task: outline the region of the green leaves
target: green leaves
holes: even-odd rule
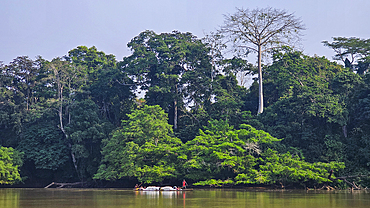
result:
[[[104,141],[102,164],[94,178],[99,179],[113,180],[130,177],[134,177],[138,180],[145,183],[160,182],[176,177],[177,173],[174,167],[176,162],[178,148],[182,143],[179,139],[173,136],[173,132],[171,127],[167,122],[167,117],[163,110],[158,106],[149,106],[145,105],[141,108],[133,111],[128,117],[130,119],[122,121],[122,128],[114,132],[111,138]]]
[[[137,167],[135,174],[135,176],[139,181],[144,182],[148,184],[150,184],[154,182],[162,182],[164,178],[174,178],[176,171],[174,167],[170,167],[162,165],[161,166],[157,166],[155,165],[151,167],[144,165],[144,167]]]
[[[61,131],[56,127],[55,123],[48,121],[50,122],[40,122],[39,124],[35,124],[25,129],[25,135],[22,139],[19,144],[18,149],[25,153],[24,161],[32,161],[35,165],[36,169],[56,170],[66,164],[69,159],[67,146],[67,142],[63,139],[63,135]]]
[[[357,71],[357,74],[363,75],[369,68],[370,46],[370,39],[362,39],[354,37],[347,38],[345,37],[333,37],[333,41],[331,44],[327,41],[321,41],[324,45],[333,49],[336,53],[334,59],[343,61],[344,65],[348,68],[352,70]]]
[[[341,129],[348,124],[348,97],[359,82],[359,76],[350,72],[339,65],[324,58],[320,57],[309,57],[304,55],[300,52],[294,51],[289,48],[284,48],[284,50],[274,52],[274,63],[265,69],[265,86],[266,108],[265,113],[258,117],[259,121],[264,124],[264,130],[271,133],[274,137],[281,138],[286,138],[281,142],[288,147],[297,147],[303,150],[303,153],[309,161],[341,161],[345,156],[343,151],[336,149],[343,142],[340,138],[343,133]],[[338,141],[336,147],[325,142],[326,135],[330,135]],[[251,92],[257,92],[253,85]]]
[[[249,169],[255,165],[256,158],[253,156],[257,156],[260,152],[259,145],[265,143],[270,143],[274,141],[280,141],[261,131],[259,131],[248,125],[243,126],[238,130],[234,130],[227,122],[219,120],[211,120],[205,131],[200,130],[199,136],[192,140],[187,142],[182,149],[187,156],[183,166],[184,170],[186,174],[185,177],[195,180],[203,180],[209,178],[219,177],[222,179],[230,178],[234,177],[236,173]]]
[[[331,170],[336,172],[340,170],[344,169],[344,163],[333,162],[329,163],[309,163],[304,161],[297,155],[293,155],[288,152],[284,154],[280,154],[271,149],[267,149],[262,155],[258,162],[259,168],[257,169],[252,169],[245,173],[238,174],[235,178],[235,184],[274,184],[284,186],[292,184],[303,184],[307,185],[320,184],[326,182],[331,182],[328,178]]]
[[[200,135],[193,140],[186,143],[183,148],[183,152],[188,156],[179,158],[180,160],[184,161],[183,170],[186,174],[184,177],[197,181],[194,185],[205,186],[222,186],[244,184],[274,184],[278,185],[303,184],[307,185],[320,184],[326,182],[331,182],[328,178],[330,169],[336,172],[344,168],[344,163],[333,162],[331,163],[312,163],[306,162],[299,156],[288,152],[283,154],[266,147],[262,150],[261,146],[282,141],[273,137],[269,134],[261,130],[257,130],[249,125],[242,124],[239,130],[235,130],[224,121],[213,120],[209,122],[209,125],[204,132],[200,130]]]
[[[8,148],[0,146],[0,184],[13,184],[21,181],[21,177],[19,173],[19,167],[22,166],[22,158],[23,154],[17,151],[10,147]]]
[[[308,184],[308,182],[312,183],[316,183],[331,182],[328,178],[330,169],[336,172],[339,170],[344,169],[344,163],[333,162],[331,163],[309,163],[304,161],[297,155],[293,155],[288,152],[284,154],[279,154],[275,151],[268,149],[262,156],[263,160],[260,166],[260,172],[266,179],[265,183],[275,184],[280,183],[285,185],[288,183],[304,183]]]
[[[140,90],[147,90],[145,96],[146,104],[151,105],[158,105],[162,107],[168,115],[170,125],[171,123],[176,130],[180,115],[185,109],[187,104],[192,103],[195,105],[200,105],[211,98],[209,90],[211,86],[210,82],[211,78],[212,68],[208,54],[209,50],[203,43],[190,33],[185,33],[177,32],[156,34],[152,31],[144,31],[132,40],[127,46],[132,50],[133,54],[125,58],[121,65],[122,69],[128,72],[135,80],[137,85],[140,86]]]

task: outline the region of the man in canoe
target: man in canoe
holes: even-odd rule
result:
[[[186,189],[187,184],[188,185],[186,181],[185,182],[185,178],[182,183],[182,188],[185,189]]]

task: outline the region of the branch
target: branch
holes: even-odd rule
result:
[[[331,174],[332,175],[331,173],[328,178],[330,180],[342,180],[344,181],[352,187],[353,189],[360,190],[361,188],[357,186],[353,181],[352,183],[346,180],[349,178],[357,178],[370,177],[370,175],[361,175],[345,176],[337,177],[334,179],[331,178]]]
[[[43,188],[48,188],[52,186],[53,185],[57,185],[58,187],[56,188],[63,188],[65,186],[74,186],[83,184],[83,182],[67,183],[60,183],[52,182],[52,183],[48,185],[45,187]]]
[[[127,84],[123,82],[124,83],[119,82],[118,79],[115,79],[116,82],[121,85],[128,86],[137,85],[135,84]]]

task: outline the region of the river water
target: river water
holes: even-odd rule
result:
[[[280,191],[267,191],[225,190],[221,189],[213,190],[198,190],[183,192],[136,192],[131,190],[91,189],[0,189],[0,208],[96,208],[112,208],[125,207],[129,208],[146,207],[150,208],[165,207],[210,208],[216,207],[251,208],[366,208],[370,208],[370,191],[292,191],[288,190]]]

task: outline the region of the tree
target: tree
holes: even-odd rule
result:
[[[229,125],[238,126],[242,123],[241,119],[242,112],[247,91],[244,87],[238,85],[237,81],[234,75],[230,74],[225,76],[221,75],[217,75],[214,79],[212,87],[213,96],[213,102],[205,106],[205,110],[206,110],[211,120],[212,119],[223,120],[228,121]]]
[[[102,51],[98,51],[96,47],[94,46],[93,46],[89,48],[85,46],[78,46],[77,48],[73,49],[68,52],[68,56],[64,57],[68,60],[77,65],[83,65],[86,73],[89,74],[90,81],[96,81],[98,72],[105,69],[113,67],[116,65],[116,61],[115,56],[111,54],[107,55],[103,52]]]
[[[58,114],[59,119],[59,123],[58,127],[63,133],[68,144],[70,151],[71,158],[77,174],[79,173],[76,159],[75,152],[72,148],[72,142],[69,136],[69,132],[66,131],[65,126],[71,122],[71,117],[70,108],[75,100],[74,98],[82,89],[83,84],[86,80],[86,74],[83,73],[83,67],[72,64],[60,58],[55,58],[50,62],[45,64],[49,71],[47,78],[46,76],[45,79],[53,89],[57,92],[54,94],[55,98],[50,99],[50,104],[54,107]]]
[[[28,56],[20,56],[22,57],[18,57],[11,62],[8,66],[8,74],[12,76],[13,78],[13,86],[18,93],[20,93],[24,100],[26,104],[25,108],[29,111],[29,106],[32,105],[33,97],[33,91],[32,89],[35,85],[35,79],[37,75],[38,71],[38,67],[36,65],[36,60],[35,62],[27,57]]]
[[[60,167],[61,168],[68,160],[69,162],[67,143],[63,138],[63,133],[59,131],[56,125],[57,117],[53,116],[52,121],[48,116],[44,116],[37,122],[28,124],[24,131],[25,134],[19,144],[18,149],[25,153],[25,164],[30,161],[34,164],[35,168],[41,170],[57,170],[61,171]]]
[[[233,44],[236,51],[242,51],[243,55],[246,55],[250,52],[257,52],[259,89],[259,101],[258,114],[263,113],[263,97],[262,74],[262,69],[261,62],[263,53],[282,45],[294,45],[301,35],[301,30],[304,30],[305,28],[300,19],[295,17],[295,15],[284,10],[280,10],[267,7],[268,8],[250,10],[238,8],[236,13],[232,15],[226,15],[224,24],[221,28],[219,32],[225,35]]]
[[[99,107],[102,115],[118,127],[121,121],[131,109],[133,104],[134,95],[133,91],[136,86],[128,76],[126,70],[120,70],[117,65],[117,61],[115,60],[115,56],[111,54],[107,55],[103,51],[98,51],[95,46],[89,48],[85,46],[78,46],[78,47],[69,51],[66,59],[75,65],[83,67],[83,71],[87,76],[88,83],[82,88],[87,92],[83,94],[84,98],[92,99]]]
[[[345,130],[349,121],[347,96],[352,94],[359,81],[359,75],[355,74],[348,69],[344,68],[335,62],[331,62],[324,57],[310,57],[289,48],[285,48],[273,54],[273,63],[265,69],[266,74],[264,87],[267,95],[265,112],[257,118],[264,124],[263,129],[278,138],[284,138],[282,143],[289,147],[301,148],[307,160],[311,162],[322,161],[343,161],[346,155],[344,145],[344,140],[346,135]],[[256,96],[258,90],[256,85],[252,85],[251,90],[253,95]]]
[[[236,77],[239,85],[242,86],[247,87],[248,83],[248,78],[250,79],[252,74],[253,75],[256,71],[256,69],[252,64],[241,58],[235,57],[234,57],[230,59],[223,59],[221,62],[223,68],[223,72],[228,75],[230,76],[231,75]]]
[[[65,131],[69,137],[71,144],[71,150],[74,154],[78,170],[78,175],[81,180],[86,179],[90,179],[96,172],[100,164],[101,158],[101,143],[103,139],[106,139],[113,129],[113,125],[100,117],[99,114],[99,110],[97,105],[90,99],[86,99],[74,102],[70,111],[72,119],[65,127]]]
[[[345,167],[343,162],[339,162],[321,163],[323,162],[311,163],[307,162],[299,156],[288,152],[284,154],[278,153],[276,150],[268,149],[262,153],[259,162],[259,170],[253,170],[247,173],[242,173],[235,177],[235,184],[272,184],[279,185],[283,188],[288,185],[297,184],[306,186],[309,185],[315,185],[333,181],[328,177],[331,171],[337,172]]]
[[[354,37],[347,38],[345,37],[333,37],[333,41],[334,42],[330,43],[326,41],[321,42],[326,46],[332,48],[336,53],[333,60],[341,60],[345,66],[355,71],[361,75],[365,73],[368,69],[370,64],[370,39],[362,39]]]
[[[138,109],[134,110],[131,114],[128,115],[129,119],[122,121],[122,128],[119,129],[112,133],[112,137],[103,141],[104,145],[102,151],[103,159],[97,173],[94,177],[95,179],[110,180],[117,180],[123,178],[134,178],[142,182],[149,184],[155,182],[162,182],[177,177],[177,172],[175,168],[175,164],[177,156],[177,150],[182,143],[180,139],[174,137],[172,127],[167,122],[167,117],[163,110],[158,105],[154,106],[149,106],[145,105]]]
[[[13,184],[22,180],[21,179],[19,172],[19,167],[22,166],[22,153],[19,152],[10,147],[9,148],[0,146],[0,184]]]
[[[185,103],[192,103],[197,106],[202,102],[210,99],[210,89],[209,91],[212,70],[210,57],[208,55],[208,50],[202,42],[190,33],[183,33],[175,31],[171,33],[165,33],[157,34],[152,31],[145,31],[136,36],[127,46],[134,52],[121,63],[123,70],[128,71],[136,83],[141,89],[146,91],[145,99],[148,105],[159,105],[169,114],[170,122],[176,130],[180,109],[185,109]]]
[[[331,181],[328,177],[331,169],[336,172],[344,168],[344,164],[339,162],[321,163],[322,162],[314,163],[305,162],[303,158],[294,153],[292,154],[288,152],[283,154],[271,149],[280,140],[271,136],[270,134],[264,131],[256,129],[249,125],[242,124],[239,129],[235,129],[225,121],[219,120],[211,120],[204,131],[200,130],[199,136],[183,145],[182,152],[179,157],[181,166],[178,169],[182,171],[185,177],[195,181],[194,185],[207,185],[216,186],[246,184],[273,184],[282,186],[296,184],[307,185],[320,184]]]
[[[258,155],[267,147],[265,146],[275,142],[280,141],[269,134],[261,130],[257,130],[250,125],[242,124],[240,129],[236,130],[225,121],[221,120],[211,120],[204,131],[199,129],[199,135],[192,140],[185,143],[182,147],[183,154],[179,157],[182,165],[179,168],[183,173],[185,177],[196,181],[214,178],[224,179],[233,178],[239,173],[247,172],[256,165]]]
[[[363,76],[362,83],[357,87],[349,104],[350,112],[350,121],[348,125],[348,137],[346,142],[348,155],[348,164],[349,174],[369,174],[370,170],[369,168],[370,162],[370,107],[370,74],[368,73]],[[369,181],[366,183],[369,184]]]
[[[23,126],[28,120],[33,119],[29,114],[36,110],[34,103],[35,104],[39,102],[37,95],[38,85],[39,84],[37,78],[40,72],[40,66],[43,60],[39,57],[34,61],[25,56],[15,58],[9,65],[0,65],[0,106],[0,115],[1,119],[0,124],[0,138],[6,138],[7,140],[1,145],[13,146],[21,135]]]

